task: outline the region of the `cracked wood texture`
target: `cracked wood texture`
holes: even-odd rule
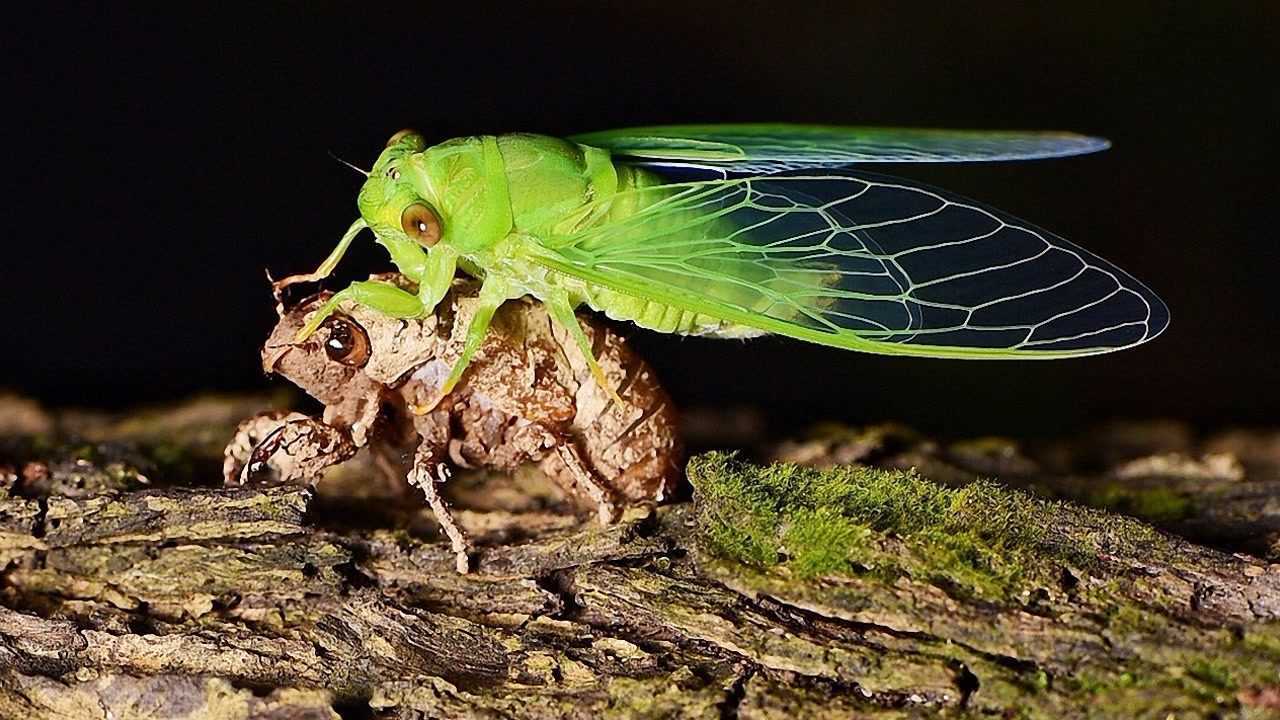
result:
[[[987,523],[968,552],[1020,521],[1040,528],[999,546],[1015,571],[938,556],[935,535],[869,519],[844,570],[804,571],[785,551],[770,562],[743,562],[722,552],[710,533],[717,518],[745,524],[752,518],[718,502],[715,483],[764,471],[739,459],[702,455],[689,466],[697,497],[656,509],[634,508],[612,527],[574,516],[553,485],[534,474],[462,478],[452,490],[461,522],[478,543],[475,573],[454,573],[452,554],[412,489],[387,487],[360,457],[310,488],[215,488],[221,449],[238,420],[264,408],[262,398],[210,399],[123,416],[47,412],[10,397],[0,407],[0,718],[660,718],[1035,717],[1274,717],[1280,714],[1280,571],[1275,543],[1280,513],[1280,434],[1238,432],[1198,438],[1159,424],[1106,429],[1066,444],[1028,449],[1000,439],[941,444],[901,428],[831,429],[782,444],[752,441],[758,460],[782,459],[820,467],[850,463],[920,468],[917,491],[937,485],[946,523]],[[1003,489],[961,495],[978,476],[1147,518],[1168,532],[1118,513],[1038,500]],[[732,423],[690,417],[694,446],[717,442],[697,430]],[[801,524],[801,516],[774,507],[786,517],[778,532]]]

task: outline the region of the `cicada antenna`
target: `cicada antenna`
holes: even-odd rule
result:
[[[327,151],[330,157],[342,164],[350,168],[363,176],[368,177],[370,173],[347,161],[338,156],[332,151]]]

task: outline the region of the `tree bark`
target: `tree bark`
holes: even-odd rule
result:
[[[932,567],[925,539],[870,524],[862,542],[878,556],[896,558],[893,575],[870,569],[802,577],[787,564],[751,564],[725,555],[706,535],[709,519],[725,514],[707,495],[653,509],[633,508],[611,527],[563,512],[551,504],[549,485],[536,477],[482,478],[455,487],[460,521],[478,544],[475,572],[461,576],[414,494],[373,486],[358,462],[322,488],[215,488],[217,436],[246,414],[243,404],[215,403],[145,418],[56,418],[52,432],[95,438],[90,445],[10,438],[0,458],[0,718],[20,718],[851,717],[918,717],[935,713],[1040,717],[1197,717],[1216,713],[1268,718],[1280,712],[1280,566],[1260,557],[1205,547],[1120,516],[1077,505],[1054,505],[1033,519],[1048,524],[1015,550],[1028,567],[995,596],[974,592]],[[899,464],[909,449],[947,485],[966,485],[958,449],[901,445],[878,460]],[[1017,485],[1068,488],[1054,494],[1086,497],[1082,476],[1045,471],[1042,463],[1017,476]],[[724,456],[703,456],[689,467],[696,488],[754,467]],[[768,452],[823,464],[841,444],[826,440],[821,451],[798,443]],[[1215,533],[1256,546],[1272,516],[1253,511],[1248,533]],[[1276,498],[1271,480],[1259,475],[1244,495]],[[1018,494],[998,489],[990,502],[1003,503]]]

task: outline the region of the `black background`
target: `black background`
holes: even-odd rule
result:
[[[770,338],[745,344],[629,332],[683,405],[761,405],[776,422],[895,419],[942,432],[1051,432],[1108,417],[1180,416],[1204,424],[1280,420],[1277,314],[1277,23],[1276,3],[1026,3],[839,3],[607,3],[449,6],[429,3],[331,10],[312,3],[250,9],[223,4],[203,17],[63,8],[12,21],[4,31],[6,90],[6,213],[0,270],[5,316],[0,384],[55,404],[118,405],[180,397],[196,391],[268,388],[255,352],[274,320],[263,274],[312,270],[353,218],[360,177],[331,160],[327,151],[367,166],[393,131],[411,125],[434,137],[521,130],[559,134],[633,124],[769,120],[991,128],[1061,128],[1107,136],[1116,146],[1103,155],[1036,163],[884,168],[973,196],[1060,233],[1130,270],[1166,299],[1174,317],[1169,332],[1148,346],[1104,357],[1044,363],[935,361],[873,357]],[[388,265],[384,255],[366,239],[345,261],[342,281]]]

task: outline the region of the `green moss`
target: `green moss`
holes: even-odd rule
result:
[[[1012,604],[1023,603],[1023,592],[1061,582],[1063,566],[1090,574],[1087,582],[1074,582],[1073,601],[1105,624],[1104,640],[1114,649],[1113,663],[1079,665],[1071,672],[1050,674],[1038,667],[1016,678],[1016,700],[1027,717],[1056,717],[1058,709],[1088,704],[1113,717],[1143,717],[1155,708],[1191,717],[1237,708],[1239,688],[1268,687],[1280,681],[1280,625],[1253,625],[1241,630],[1182,622],[1169,610],[1182,599],[1153,596],[1133,597],[1127,561],[1115,565],[1110,558],[1136,558],[1175,552],[1168,537],[1131,518],[1068,503],[1051,502],[983,481],[957,488],[931,482],[916,473],[848,466],[825,470],[787,465],[756,466],[717,452],[692,459],[687,472],[694,487],[700,541],[706,551],[762,570],[775,583],[795,583],[800,596],[811,598],[842,592],[842,587],[813,580],[841,575],[890,581],[902,576],[933,583],[954,595]],[[983,679],[984,698],[999,705],[997,685]]]
[[[819,508],[813,510],[805,509],[795,514],[789,527],[785,529],[782,543],[792,554],[789,564],[800,576],[807,577],[817,576],[846,570],[849,559],[866,552],[865,543],[870,534],[870,530],[847,523],[835,508]]]
[[[1050,686],[1050,679],[1048,673],[1042,669],[1037,669],[1029,676],[1029,683],[1035,692],[1044,692],[1048,690]]]
[[[1107,631],[1114,640],[1123,640],[1132,636],[1170,634],[1170,620],[1165,616],[1151,609],[1132,602],[1117,600],[1123,596],[1123,590],[1118,585],[1118,581],[1110,581],[1100,587],[1086,590],[1094,602],[1107,605]]]
[[[1194,509],[1192,501],[1187,497],[1168,488],[1161,487],[1136,489],[1112,485],[1090,495],[1087,501],[1090,505],[1102,507],[1155,522],[1171,522],[1189,517]]]
[[[1280,676],[1280,626],[1272,625],[1258,626],[1247,629],[1241,641],[1243,645],[1251,651],[1261,656],[1268,658],[1276,663],[1277,672]]]
[[[822,470],[784,464],[757,467],[725,454],[711,453],[692,459],[687,473],[697,492],[700,531],[716,553],[759,568],[784,565],[799,578],[872,570],[889,575],[906,574],[943,582],[964,593],[997,599],[1017,591],[1036,552],[1065,561],[1078,560],[1079,551],[1043,545],[1043,534],[1057,505],[982,480],[958,489],[935,484],[912,472],[848,466]],[[881,549],[878,539],[890,535],[901,539],[910,551],[908,558],[893,549]]]
[[[1099,671],[1095,669],[1081,670],[1073,674],[1059,677],[1055,685],[1058,690],[1070,695],[1082,694],[1087,695],[1102,695],[1120,690],[1144,686],[1133,673],[1127,671],[1115,672]]]
[[[1225,691],[1235,691],[1238,686],[1230,668],[1223,662],[1211,659],[1197,659],[1191,663],[1187,671],[1188,675],[1215,689]]]

